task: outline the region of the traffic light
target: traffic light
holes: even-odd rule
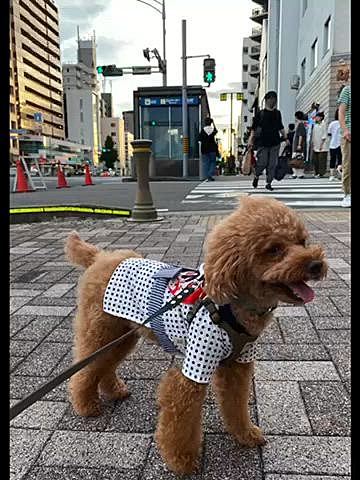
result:
[[[208,83],[209,84],[214,82],[216,77],[215,72],[215,59],[211,58],[205,58],[203,63],[204,71],[204,82]]]
[[[105,65],[103,66],[98,66],[97,68],[97,72],[98,74],[102,74],[104,76],[121,76],[123,75],[123,71],[121,68],[117,68],[116,65]]]

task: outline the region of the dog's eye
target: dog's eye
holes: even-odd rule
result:
[[[307,244],[307,240],[308,239],[304,238],[299,241],[299,245],[304,246],[304,248]]]
[[[283,252],[283,247],[280,245],[274,244],[276,245],[273,245],[267,249],[266,253],[273,256],[277,256],[282,254]]]

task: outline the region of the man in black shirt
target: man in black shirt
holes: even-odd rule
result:
[[[251,135],[249,141],[249,145],[255,150],[257,150],[257,157],[255,171],[255,176],[253,182],[253,187],[257,189],[259,177],[266,168],[266,189],[272,191],[273,187],[271,185],[274,175],[279,155],[280,145],[280,133],[284,140],[287,140],[285,130],[283,125],[280,111],[276,109],[277,99],[277,94],[273,91],[269,91],[265,96],[265,109],[261,110],[255,115],[251,129]]]

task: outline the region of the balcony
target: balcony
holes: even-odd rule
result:
[[[253,21],[262,25],[263,20],[267,18],[268,17],[268,13],[266,9],[264,8],[257,8],[252,10],[252,14],[250,18]]]
[[[249,57],[254,60],[259,60],[260,54],[260,46],[254,46],[256,47],[251,47],[251,49],[249,51]]]
[[[262,28],[260,27],[256,27],[258,28],[253,28],[250,37],[253,41],[258,42],[260,43],[261,41],[262,32]]]
[[[251,65],[250,72],[249,70],[249,75],[254,78],[257,78],[259,76],[260,72],[260,66],[258,65]]]

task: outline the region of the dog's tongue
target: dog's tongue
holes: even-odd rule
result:
[[[300,282],[296,282],[288,284],[288,285],[294,293],[302,299],[304,303],[306,303],[310,302],[314,299],[315,295],[315,294],[312,288],[308,286],[305,282],[301,281]]]

